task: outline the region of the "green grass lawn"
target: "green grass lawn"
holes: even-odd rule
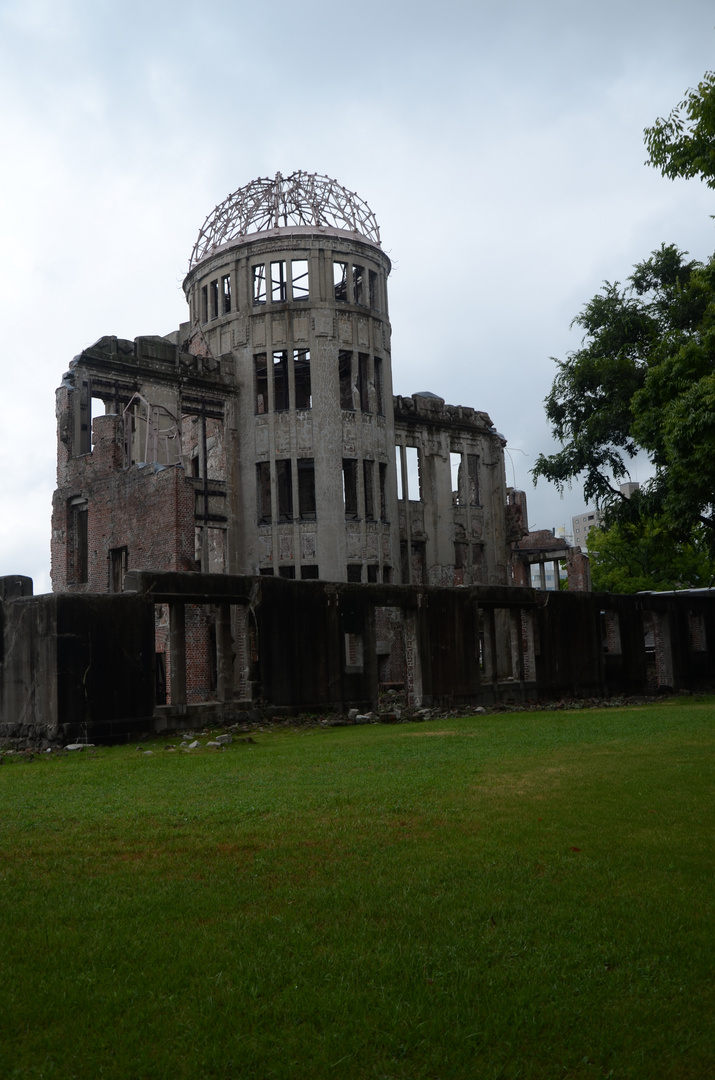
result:
[[[22,760],[6,756],[0,774],[0,1077],[4,1080],[204,1080],[208,1078],[602,1078],[715,1077],[713,875],[713,721],[715,701],[686,699],[638,708],[507,714],[391,726],[281,730],[255,734],[256,746],[235,743],[223,751],[165,752],[166,741],[131,746]]]

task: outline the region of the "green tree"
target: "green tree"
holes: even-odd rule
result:
[[[606,524],[658,517],[662,527],[670,529],[675,540],[686,543],[700,526],[715,553],[715,520],[712,515],[715,496],[715,256],[706,265],[689,260],[674,246],[663,246],[635,268],[625,286],[608,282],[573,321],[586,331],[581,347],[557,364],[558,372],[544,406],[553,431],[562,446],[555,454],[538,456],[533,472],[535,481],[541,475],[559,488],[582,479],[586,501],[593,501],[606,513]],[[620,495],[618,483],[629,476],[628,464],[639,451],[646,451],[656,474],[635,500]]]
[[[557,363],[558,373],[544,405],[560,450],[537,458],[533,472],[534,482],[541,475],[559,488],[582,479],[585,497],[605,513],[604,529],[598,533],[592,576],[599,587],[622,591],[647,588],[710,583],[715,540],[715,255],[704,264],[689,260],[673,245],[664,245],[636,267],[625,284],[607,282],[573,321],[585,331],[581,347]],[[644,130],[649,163],[669,178],[698,176],[710,187],[715,188],[715,72],[709,71],[669,115]],[[628,464],[639,451],[647,453],[655,475],[631,500],[621,495],[618,483],[629,476]]]
[[[645,518],[636,522],[615,523],[609,529],[597,528],[591,530],[588,539],[593,590],[617,593],[633,593],[646,590],[658,591],[682,588],[710,587],[715,581],[715,563],[710,555],[703,528],[696,530],[690,542],[684,543],[676,541],[671,530],[656,518]]]
[[[645,129],[645,140],[649,155],[647,163],[659,169],[667,177],[671,178],[699,176],[711,188],[715,187],[715,72],[708,71],[696,89],[688,90],[684,99],[671,112],[667,118],[658,118],[653,126]]]

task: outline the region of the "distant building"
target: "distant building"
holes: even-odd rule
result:
[[[586,509],[579,515],[572,518],[573,539],[575,544],[587,549],[588,534],[592,527],[600,527],[604,516],[596,509]],[[625,498],[630,499],[634,492],[639,490],[640,484],[636,481],[632,481],[620,485],[620,492]]]
[[[598,527],[602,520],[602,516],[598,510],[594,509],[586,509],[580,515],[572,517],[572,531],[575,544],[587,549],[587,544],[588,534],[591,528]]]

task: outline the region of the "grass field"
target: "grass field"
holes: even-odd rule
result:
[[[282,730],[253,734],[257,744],[169,753],[161,742],[125,747],[35,758],[5,757],[0,773],[0,1076],[5,1080],[204,1080],[208,1078],[561,1078],[707,1078],[715,1076],[713,814],[713,700],[682,700],[637,708],[495,715],[392,726]]]

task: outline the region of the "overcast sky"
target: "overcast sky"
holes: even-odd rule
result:
[[[49,590],[50,499],[55,482],[54,392],[74,355],[103,335],[166,334],[187,318],[181,283],[200,224],[217,203],[255,177],[302,170],[330,175],[365,199],[376,214],[393,269],[389,282],[395,392],[434,391],[451,403],[484,409],[508,440],[507,480],[528,491],[530,526],[546,529],[566,523],[584,506],[576,486],[563,500],[543,480],[535,490],[528,473],[537,454],[552,447],[542,405],[556,371],[552,362],[580,344],[569,323],[605,279],[620,280],[660,242],[674,242],[700,259],[715,250],[715,197],[700,181],[669,182],[644,164],[643,127],[669,111],[715,62],[715,8],[710,0],[500,0],[364,0],[359,4],[224,1],[220,6],[164,0],[0,0],[0,200],[2,356],[0,407],[0,574],[30,574],[37,592]]]

